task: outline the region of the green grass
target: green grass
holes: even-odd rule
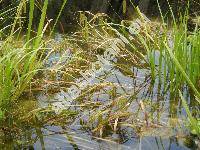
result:
[[[18,3],[17,6],[8,6],[8,8],[4,10],[0,11],[0,16],[5,17],[2,19],[6,19],[6,15],[12,12],[16,13],[11,25],[4,26],[0,31],[5,34],[10,29],[10,35],[8,35],[2,42],[0,46],[0,52],[1,50],[0,57],[0,119],[5,119],[9,116],[11,107],[13,103],[19,99],[22,94],[29,86],[35,75],[38,71],[42,69],[43,64],[46,59],[43,55],[45,48],[43,37],[44,33],[46,29],[49,24],[46,23],[46,14],[49,0],[45,0],[42,7],[40,21],[36,33],[37,33],[36,37],[32,37],[32,28],[34,13],[36,2],[35,0],[30,0],[27,4],[27,1],[23,0]],[[23,21],[21,17],[24,11],[28,5],[29,3],[29,9],[28,15],[29,13],[27,32],[24,36],[26,38],[25,43],[23,40],[19,40],[18,36],[21,32],[22,28],[24,28],[22,23]],[[54,29],[63,10],[68,0],[64,0],[63,4],[57,17],[53,28]]]
[[[1,48],[2,54],[0,58],[0,98],[1,114],[2,114],[8,111],[10,106],[14,101],[18,99],[25,89],[29,86],[30,82],[37,71],[41,66],[43,61],[35,59],[37,58],[37,54],[39,49],[31,50],[29,51],[31,52],[27,52],[27,50],[24,46],[18,48],[12,47],[12,43],[8,42],[5,42]]]
[[[183,107],[184,107],[188,117],[189,126],[192,134],[200,136],[200,122],[199,118],[197,119],[193,117],[191,113],[187,103],[180,91],[179,90],[179,94],[182,101]],[[200,106],[200,101],[199,104]]]
[[[179,19],[175,19],[171,11],[173,19],[174,19],[171,26],[164,25],[163,30],[161,34],[155,34],[156,31],[152,31],[150,26],[151,22],[147,23],[143,22],[144,28],[140,33],[136,35],[137,38],[146,51],[147,59],[148,57],[148,62],[150,67],[152,80],[154,81],[155,78],[159,78],[160,84],[164,84],[164,88],[169,82],[169,87],[171,95],[180,95],[182,100],[183,107],[185,108],[189,118],[192,130],[190,131],[199,134],[199,123],[198,119],[193,118],[191,115],[186,102],[180,94],[179,91],[186,85],[190,88],[187,92],[189,95],[196,96],[196,99],[191,99],[198,102],[197,103],[198,106],[200,103],[200,96],[199,87],[198,83],[200,78],[200,31],[197,27],[192,33],[188,30],[187,23],[187,18],[189,17],[186,12],[186,15]],[[159,59],[154,55],[159,50]],[[159,60],[159,64],[155,64],[156,59]]]
[[[48,4],[48,0],[44,2],[43,10],[36,38],[30,40],[30,33],[32,24],[34,7],[34,1],[30,1],[30,9],[28,29],[27,38],[27,42],[22,44],[23,45],[18,45],[21,41],[14,40],[16,34],[20,29],[16,29],[16,25],[18,22],[21,15],[21,12],[24,6],[25,1],[20,2],[16,12],[16,18],[12,24],[11,33],[3,42],[0,47],[1,51],[0,60],[0,107],[1,119],[8,116],[12,103],[16,101],[26,89],[29,85],[34,76],[41,67],[43,62],[42,57],[37,57],[42,54],[43,48],[42,41],[44,25],[45,21],[46,11]],[[35,40],[34,45],[31,45],[33,40]]]
[[[151,74],[153,81],[157,77],[165,79],[165,81],[161,81],[164,83],[171,82],[170,89],[176,90],[175,93],[180,88],[186,83],[188,84],[198,98],[200,98],[200,95],[198,89],[198,82],[200,75],[200,30],[194,30],[190,35],[187,26],[187,20],[188,16],[184,16],[182,20],[176,20],[170,27],[161,23],[158,25],[163,27],[162,33],[156,33],[155,34],[156,30],[151,30],[152,26],[156,26],[152,23],[147,23],[144,21],[141,25],[143,29],[140,33],[135,35],[136,37],[135,39],[139,41],[140,45],[145,49],[148,60],[149,66],[150,66]],[[129,41],[128,45],[135,47],[139,52],[138,46],[133,44]],[[129,33],[125,33],[121,33],[128,39]],[[160,54],[157,59],[155,55],[156,50]],[[166,78],[166,71],[169,76],[168,81]],[[159,64],[155,64],[156,59],[159,60]],[[162,70],[162,66],[164,66],[164,70]],[[179,24],[175,22],[180,22]],[[143,18],[140,19],[143,20]]]

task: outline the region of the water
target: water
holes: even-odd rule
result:
[[[184,141],[186,137],[186,131],[185,127],[179,128],[184,125],[182,120],[178,118],[169,118],[170,114],[169,110],[170,104],[169,102],[170,98],[170,94],[158,93],[159,89],[158,88],[158,80],[157,78],[152,88],[150,91],[151,84],[147,82],[150,74],[149,70],[145,68],[141,68],[141,69],[131,66],[129,71],[135,74],[135,78],[126,75],[122,72],[111,65],[106,65],[104,71],[104,73],[102,73],[96,78],[91,81],[90,86],[95,86],[96,84],[105,83],[109,82],[115,85],[115,95],[122,95],[127,98],[131,98],[135,94],[138,101],[143,100],[145,103],[145,98],[149,104],[150,101],[151,106],[145,110],[150,114],[148,117],[155,117],[148,126],[148,127],[141,125],[142,134],[138,134],[135,130],[129,127],[119,127],[117,133],[108,131],[107,130],[108,134],[104,138],[99,139],[90,132],[92,131],[86,131],[81,127],[80,120],[89,120],[90,116],[95,111],[86,109],[79,115],[71,125],[67,126],[70,131],[63,131],[68,133],[64,134],[56,134],[52,136],[48,136],[44,138],[46,148],[50,147],[53,149],[153,149],[190,149],[184,145]],[[75,101],[70,101],[66,91],[62,90],[61,91],[50,96],[43,95],[43,93],[39,94],[37,98],[40,104],[40,107],[44,107],[48,106],[48,104],[60,101],[59,105],[62,105],[64,100],[65,102],[64,107],[59,107],[59,109],[68,109],[82,111],[77,106],[80,104]],[[110,104],[110,100],[111,102],[113,97],[109,91],[112,91],[112,87],[107,86],[91,94],[86,95],[86,99],[89,96],[93,102],[100,102],[104,104],[99,109],[99,111],[103,109]],[[128,111],[135,113],[139,108],[138,104],[131,100],[129,105]],[[146,123],[141,121],[144,120],[144,113],[141,113],[134,117],[138,119],[131,119],[137,122],[135,124],[144,124]],[[151,107],[154,105],[160,105],[159,110],[152,113]],[[36,149],[41,147],[38,141],[35,146]],[[56,130],[60,127],[48,127],[52,130]],[[160,91],[164,91],[164,87],[161,87]],[[180,122],[180,126],[176,125]],[[156,55],[159,55],[158,51]],[[56,58],[55,56],[50,58]],[[111,70],[108,73],[107,70]],[[154,62],[157,64],[159,62]],[[60,79],[56,78],[58,80],[62,80]],[[66,101],[68,102],[66,105]],[[178,115],[182,116],[181,114]]]
[[[186,150],[191,148],[195,148],[193,141],[188,141],[189,135],[188,130],[184,125],[185,109],[179,108],[180,100],[175,101],[169,92],[165,92],[164,86],[160,84],[157,78],[152,85],[149,68],[145,67],[139,68],[130,63],[125,65],[129,69],[125,72],[111,64],[107,64],[103,66],[103,71],[95,74],[97,78],[92,78],[89,82],[91,87],[101,84],[103,86],[83,95],[90,88],[84,87],[81,94],[68,95],[68,88],[62,88],[59,82],[64,80],[62,72],[58,71],[53,77],[53,81],[59,84],[54,84],[53,88],[60,89],[55,92],[49,93],[48,89],[53,87],[47,83],[44,87],[47,91],[38,92],[32,96],[31,102],[30,97],[25,95],[22,101],[18,106],[23,109],[16,110],[27,116],[23,119],[19,119],[17,127],[22,131],[15,131],[9,140],[4,137],[1,142],[5,149],[29,149],[64,150],[78,149],[89,150],[105,150],[112,149],[127,150],[132,149],[151,150],[161,150],[165,149],[174,150]],[[73,56],[70,49],[63,52],[55,52],[51,54],[46,64],[47,68],[52,69],[69,62]],[[99,123],[97,117],[101,120],[109,120],[107,124],[102,129],[98,129]],[[51,74],[47,72],[44,76],[46,80],[52,79]],[[63,40],[59,33],[55,40],[58,42]],[[109,108],[109,113],[105,111],[102,115],[98,115],[101,111]],[[34,113],[33,109],[41,109],[40,114]],[[85,78],[78,76],[74,81],[79,81]],[[46,109],[51,105],[55,111]],[[131,115],[124,113],[126,112],[132,113]],[[112,104],[115,100],[117,105]],[[120,62],[120,59],[114,62]],[[65,109],[64,113],[60,112]],[[112,129],[112,127],[117,129]]]
[[[178,140],[174,137],[170,137],[169,139],[165,138],[167,139],[158,136],[154,137],[150,136],[151,137],[145,136],[147,137],[131,137],[121,144],[119,144],[115,142],[107,140],[91,138],[91,136],[86,135],[83,133],[79,134],[75,133],[69,133],[67,132],[66,134],[62,134],[52,135],[44,137],[44,144],[46,149],[82,149],[93,150],[97,149],[106,150],[111,149],[109,150],[116,149],[123,150],[136,149],[134,150],[143,149],[153,150],[168,149],[176,149],[185,150],[190,149],[183,145],[182,141]],[[39,141],[37,141],[34,146],[35,149],[42,149],[42,147]]]

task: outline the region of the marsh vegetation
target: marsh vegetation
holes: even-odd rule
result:
[[[200,15],[200,3],[196,1],[144,0],[139,1],[129,0],[99,0],[95,1],[83,0],[50,0],[20,0],[0,0],[0,145],[1,149],[64,149],[140,149],[144,150],[155,149],[200,149],[200,143]]]

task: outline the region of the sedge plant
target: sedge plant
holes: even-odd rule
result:
[[[22,45],[18,45],[19,41],[14,40],[15,35],[20,29],[19,27],[16,31],[16,25],[18,22],[19,17],[24,6],[24,1],[21,1],[16,10],[16,17],[12,25],[10,35],[4,40],[0,46],[1,51],[0,60],[0,119],[4,119],[9,120],[10,114],[10,110],[13,104],[21,95],[29,85],[34,76],[41,67],[43,60],[38,56],[38,52],[42,50],[42,43],[40,34],[42,33],[45,21],[46,11],[47,4],[48,0],[45,0],[43,8],[43,15],[42,13],[38,33],[38,37],[29,40],[32,21],[32,16],[29,20],[28,33],[28,41]],[[34,45],[30,46],[30,43],[34,43]],[[29,3],[32,5],[33,0]],[[30,9],[32,13],[33,9]],[[34,40],[36,42],[31,42]],[[10,120],[9,123],[10,125]]]

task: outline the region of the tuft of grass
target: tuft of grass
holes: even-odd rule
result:
[[[140,26],[140,30],[137,34],[133,35],[127,32],[120,33],[129,39],[130,35],[133,40],[137,41],[137,45],[133,42],[129,40],[128,46],[135,47],[136,51],[141,52],[141,47],[146,51],[142,52],[146,55],[149,66],[150,67],[152,80],[154,80],[158,77],[162,85],[163,84],[169,83],[170,91],[175,93],[187,83],[194,92],[199,99],[200,95],[198,89],[198,82],[200,75],[200,31],[196,29],[190,35],[187,26],[187,17],[188,19],[187,12],[182,18],[178,20],[174,20],[174,23],[169,27],[163,23],[158,24],[161,28],[156,27],[157,25],[152,22],[146,22],[143,16],[140,11],[138,11],[141,21]],[[162,15],[163,21],[164,21],[164,17]],[[156,53],[159,54],[157,57]],[[155,31],[160,30],[159,32]],[[155,62],[158,61],[158,64]],[[156,30],[152,30],[155,28]]]
[[[33,49],[28,52],[25,46],[17,48],[16,47],[12,47],[12,43],[10,42],[6,42],[8,43],[3,43],[4,45],[1,49],[2,53],[0,57],[0,106],[1,118],[6,117],[6,113],[9,113],[10,108],[12,103],[17,100],[24,91],[29,85],[35,74],[41,66],[43,61],[39,59],[35,59],[37,58],[37,54],[39,49]]]
[[[42,41],[43,33],[46,29],[44,28],[46,12],[48,4],[48,0],[44,1],[43,11],[41,17],[36,38],[30,40],[30,33],[32,24],[34,7],[34,0],[30,0],[29,26],[28,24],[27,43],[22,42],[24,45],[18,45],[19,41],[14,41],[15,33],[20,30],[20,28],[16,30],[15,28],[18,21],[24,8],[26,1],[21,1],[18,6],[16,12],[16,16],[12,26],[10,34],[2,43],[0,48],[1,52],[0,59],[0,114],[0,118],[3,119],[9,118],[10,110],[13,104],[21,95],[26,89],[29,85],[34,76],[42,66],[43,62],[41,55],[42,55],[42,47],[43,49]],[[34,40],[35,40],[34,45],[29,44]]]

